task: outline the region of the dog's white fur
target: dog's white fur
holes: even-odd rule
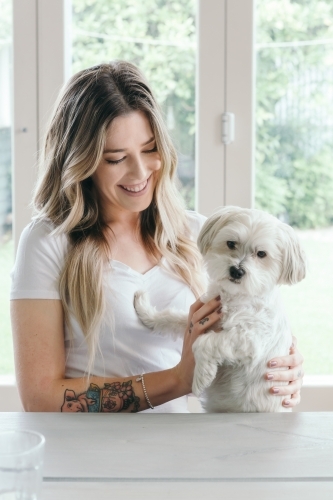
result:
[[[223,315],[218,332],[212,330],[199,336],[192,346],[196,363],[192,390],[195,395],[202,396],[203,407],[209,412],[266,412],[287,411],[281,406],[282,396],[271,396],[269,388],[280,384],[264,380],[268,361],[274,357],[287,355],[292,342],[291,331],[279,297],[279,284],[294,284],[304,279],[306,270],[305,257],[295,233],[291,227],[265,212],[229,206],[218,210],[206,221],[199,235],[198,245],[205,262],[209,278],[208,290],[203,299],[204,303],[220,294]],[[170,309],[158,312],[150,305],[147,293],[137,292],[135,299],[135,308],[140,318],[145,325],[163,334],[183,337],[189,314]],[[238,278],[238,269],[244,270],[245,274]],[[236,274],[236,278],[231,276],[231,267]]]

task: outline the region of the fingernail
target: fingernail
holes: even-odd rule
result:
[[[220,297],[219,295],[216,297],[215,298],[216,301],[220,301]]]
[[[278,394],[279,393],[279,389],[277,388],[273,388],[272,391],[274,394]]]
[[[274,377],[274,375],[269,373],[269,375],[268,373],[266,377],[267,379],[268,380],[272,380]]]
[[[216,310],[217,314],[221,314],[222,310],[222,306],[220,307]]]
[[[283,405],[288,406],[290,404],[290,400],[287,400],[283,402]]]
[[[277,366],[277,362],[275,361],[270,361],[269,364],[270,367],[273,367]]]
[[[291,348],[294,348],[295,346],[293,342],[291,345]]]

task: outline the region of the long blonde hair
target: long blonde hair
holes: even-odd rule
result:
[[[105,235],[106,225],[101,212],[91,176],[101,161],[108,127],[114,118],[135,111],[143,111],[148,118],[154,134],[161,159],[161,170],[156,186],[153,200],[149,207],[141,213],[140,226],[144,244],[152,255],[162,254],[170,265],[174,273],[186,282],[198,298],[202,290],[201,258],[195,242],[191,241],[184,207],[175,184],[177,156],[163,121],[161,112],[145,78],[135,65],[124,61],[115,61],[86,69],[73,76],[60,94],[45,140],[45,145],[41,162],[42,173],[34,198],[34,205],[39,217],[46,217],[52,221],[58,233],[66,233],[70,244],[69,251],[59,281],[60,294],[64,309],[65,319],[68,326],[70,314],[74,314],[88,342],[90,350],[90,367],[95,355],[101,321],[105,313],[105,299],[103,289],[103,277],[110,250]]]

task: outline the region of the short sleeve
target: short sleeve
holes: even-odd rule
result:
[[[60,235],[56,235],[52,234],[54,227],[50,221],[43,219],[41,220],[35,220],[23,230],[19,243],[14,267],[11,273],[12,282],[10,296],[11,300],[28,298],[31,299],[60,299],[58,283],[68,245],[67,238],[64,234]]]
[[[204,216],[194,211],[187,210],[186,212],[191,233],[191,239],[193,239],[193,241],[197,241],[200,232],[203,225],[207,218],[207,217]]]

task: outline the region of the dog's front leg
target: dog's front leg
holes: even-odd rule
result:
[[[151,305],[147,292],[143,291],[136,291],[134,298],[134,307],[142,323],[149,328],[163,335],[171,336],[175,339],[179,338],[183,338],[188,319],[188,313],[171,308],[161,311],[157,311],[156,308]]]
[[[205,389],[211,385],[216,376],[218,365],[222,364],[222,360],[216,358],[216,332],[212,331],[199,336],[194,343],[192,348],[195,360],[195,367],[192,387],[192,391],[198,398]]]

